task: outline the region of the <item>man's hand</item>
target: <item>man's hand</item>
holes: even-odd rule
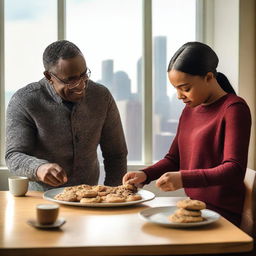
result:
[[[43,182],[52,186],[59,186],[67,182],[68,179],[67,178],[66,172],[57,164],[53,163],[48,163],[42,165],[38,168],[36,173],[39,180]]]
[[[181,177],[181,173],[179,172],[168,172],[164,174],[156,181],[156,186],[160,188],[161,190],[166,191],[174,191],[179,189],[183,187],[182,179]]]

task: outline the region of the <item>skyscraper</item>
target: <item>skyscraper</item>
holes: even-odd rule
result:
[[[153,68],[154,72],[154,100],[155,104],[154,108],[155,110],[155,114],[156,114],[160,115],[163,122],[170,118],[170,100],[167,94],[167,71],[166,56],[167,48],[166,50],[167,38],[164,36],[158,36],[154,38],[154,64]]]
[[[170,118],[171,108],[169,96],[167,94],[167,61],[166,57],[167,49],[167,38],[164,36],[158,36],[154,38],[154,57],[153,61],[154,67],[153,65],[154,83],[154,138],[153,142],[154,146],[154,159],[158,160],[163,157],[168,150],[168,148],[172,139],[172,135],[166,128],[169,124],[168,122]]]
[[[131,81],[129,77],[126,72],[122,71],[118,71],[114,73],[113,80],[113,88],[112,92],[116,100],[130,100],[131,96]]]
[[[154,38],[154,87],[154,93],[155,99],[156,101],[163,100],[163,97],[168,94],[167,93],[166,82],[167,84],[166,73],[166,47],[167,40],[165,36],[158,36]]]
[[[109,59],[110,60],[106,60],[102,61],[102,76],[101,83],[102,83],[109,88],[110,91],[112,91],[113,83],[113,74],[114,64],[113,60]]]

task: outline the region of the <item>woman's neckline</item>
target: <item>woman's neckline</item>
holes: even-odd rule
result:
[[[209,111],[209,110],[214,108],[223,102],[230,94],[231,93],[228,93],[224,95],[219,98],[215,101],[209,104],[205,105],[202,104],[196,107],[195,108],[196,112],[204,112]]]

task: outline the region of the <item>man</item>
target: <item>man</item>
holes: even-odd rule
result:
[[[77,46],[65,39],[51,44],[45,49],[43,56],[43,62],[45,69],[44,78],[38,82],[32,83],[17,91],[10,101],[7,109],[6,146],[6,163],[10,171],[15,174],[30,177],[30,189],[44,191],[54,187],[84,184],[94,185],[98,183],[99,175],[99,163],[97,157],[97,148],[100,144],[104,160],[105,174],[105,185],[115,186],[122,183],[122,176],[126,173],[127,165],[127,149],[118,110],[114,100],[107,88],[90,80],[90,72],[83,55]]]

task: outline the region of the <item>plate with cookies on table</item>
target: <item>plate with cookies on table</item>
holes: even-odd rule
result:
[[[75,206],[94,207],[117,207],[137,204],[154,199],[155,195],[151,192],[147,190],[139,189],[135,186],[130,184],[126,184],[114,187],[102,185],[91,185],[81,184],[81,185],[59,188],[49,190],[43,193],[43,197],[44,199],[63,204]]]
[[[193,200],[189,198],[182,200],[178,201],[175,206],[156,207],[150,208],[144,210],[139,213],[140,217],[149,222],[172,228],[186,228],[207,225],[216,221],[221,217],[217,212],[207,209],[205,203],[201,201],[197,200]]]

